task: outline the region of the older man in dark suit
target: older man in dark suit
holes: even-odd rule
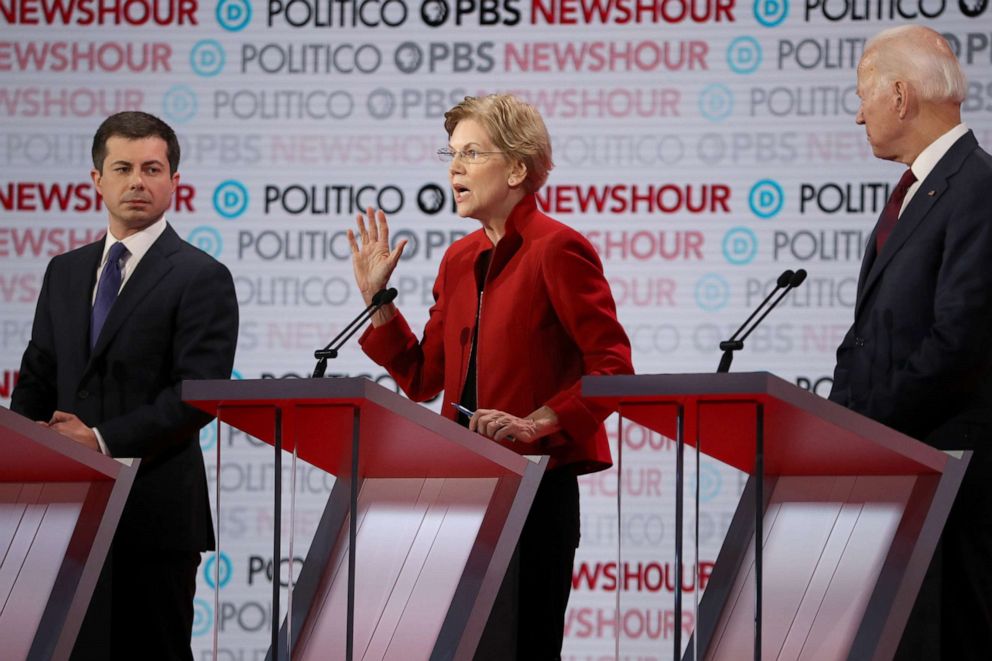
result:
[[[73,659],[192,659],[190,646],[196,573],[202,551],[214,548],[214,536],[198,431],[210,418],[181,402],[178,388],[183,379],[229,378],[232,369],[238,329],[237,301],[230,272],[221,263],[180,239],[163,217],[178,183],[179,146],[174,131],[159,119],[139,111],[114,114],[101,125],[94,138],[92,179],[109,212],[109,225],[105,239],[54,258],[49,264],[37,305],[31,340],[24,354],[10,408],[60,432],[82,445],[114,457],[139,457],[142,461],[108,558],[73,651]]]
[[[935,31],[915,25],[886,30],[868,42],[858,68],[859,124],[864,125],[875,156],[907,165],[869,240],[861,270],[853,324],[839,348],[830,399],[943,450],[970,449],[975,451],[897,658],[946,659],[987,659],[992,647],[992,371],[992,160],[961,121],[960,107],[966,92],[965,78],[947,42]]]

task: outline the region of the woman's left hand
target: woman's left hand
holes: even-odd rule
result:
[[[525,418],[518,417],[499,410],[491,409],[477,409],[469,421],[469,429],[497,441],[511,440],[526,443],[531,443],[558,430],[558,424],[557,417],[552,410],[546,407],[542,407]]]

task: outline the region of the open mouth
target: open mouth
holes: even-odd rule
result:
[[[464,184],[456,183],[451,185],[454,192],[456,202],[462,201],[466,195],[470,193],[470,191]]]

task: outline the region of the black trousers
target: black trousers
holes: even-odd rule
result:
[[[146,661],[193,661],[190,645],[194,615],[193,603],[200,552],[154,550],[125,548],[115,543],[112,547],[100,576],[71,655],[71,661],[119,661],[139,659]]]
[[[552,470],[544,475],[475,655],[475,661],[547,661],[560,659],[566,610],[571,588],[573,562],[579,539],[579,496],[577,478],[568,468]]]
[[[974,454],[952,508],[933,560],[928,569],[896,655],[896,661],[954,661],[987,660],[992,658],[992,540],[992,450],[977,450]]]

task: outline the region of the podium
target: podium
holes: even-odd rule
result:
[[[584,377],[583,396],[611,405],[623,418],[694,446],[702,453],[751,474],[699,606],[696,630],[683,658],[693,658],[693,643],[701,660],[771,659],[884,660],[893,657],[971,454],[955,458],[767,373],[734,373]],[[681,569],[681,488],[677,493],[676,565]],[[682,656],[678,640],[674,658]]]
[[[280,627],[278,560],[273,581],[273,639],[268,659],[309,659],[472,659],[548,460],[544,457],[524,457],[364,378],[298,380],[186,381],[181,388],[184,401],[273,446],[276,478],[284,450],[337,477],[293,592],[290,613]],[[280,485],[275,485],[275,521],[274,558],[281,558],[279,537]]]
[[[3,659],[68,659],[99,576],[137,470],[137,459],[131,466],[84,447],[67,438],[5,408],[0,408],[0,587],[0,637]]]

